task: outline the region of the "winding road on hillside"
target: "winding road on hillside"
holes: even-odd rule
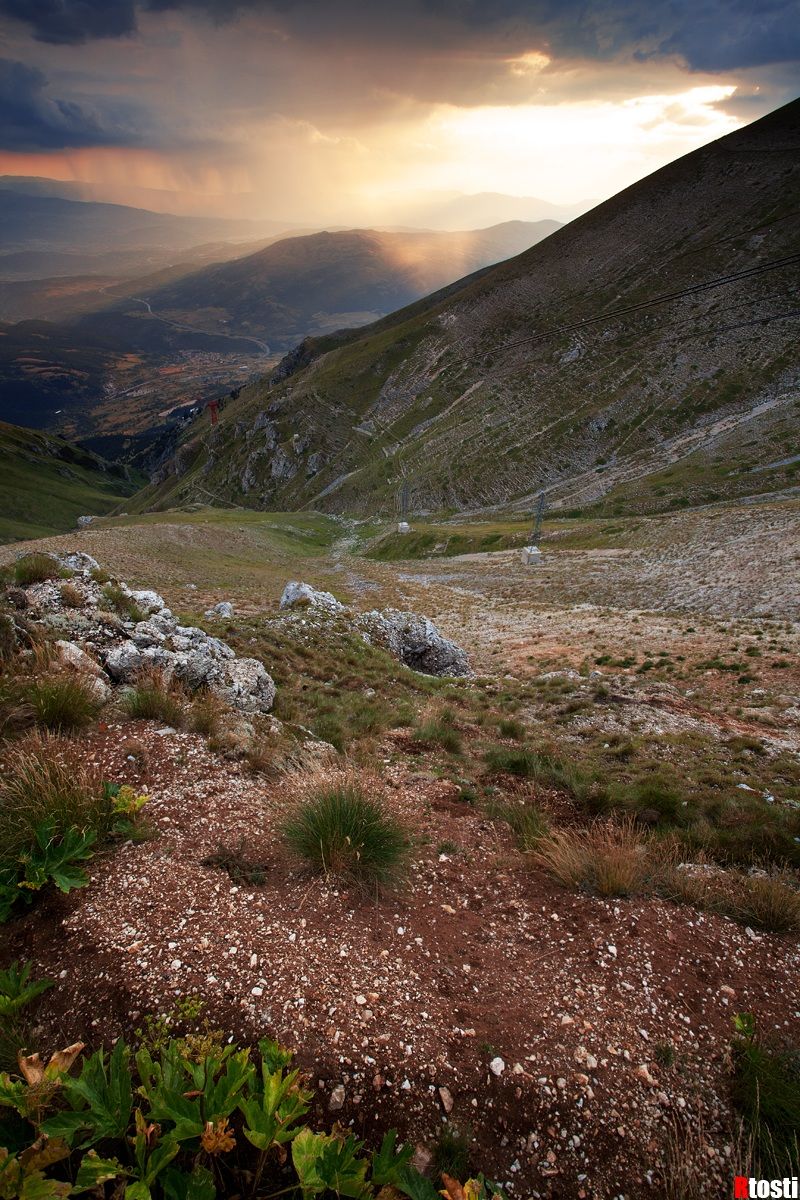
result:
[[[254,337],[244,334],[228,334],[223,332],[206,330],[179,323],[154,311],[149,301],[143,297],[130,296],[129,301],[141,303],[145,308],[149,316],[181,331],[186,332],[224,338],[231,340],[252,342],[265,354],[270,354],[271,350],[268,344]]]

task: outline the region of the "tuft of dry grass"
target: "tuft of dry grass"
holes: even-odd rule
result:
[[[654,871],[649,843],[636,828],[632,820],[627,819],[617,823],[598,821],[586,829],[557,829],[539,840],[530,855],[530,861],[567,887],[584,887],[603,897],[622,897],[636,895],[648,890]]]
[[[793,871],[757,869],[754,873],[722,868],[701,857],[689,864],[666,863],[661,870],[658,883],[661,894],[677,903],[689,904],[699,909],[728,917],[740,923],[778,934],[800,932],[800,879]]]
[[[65,672],[36,677],[20,684],[19,693],[21,703],[31,708],[36,724],[57,732],[81,729],[92,723],[102,706],[102,702],[92,684],[92,680],[79,672]]]
[[[65,582],[60,589],[60,597],[62,605],[69,608],[80,608],[84,602],[84,596],[81,590],[72,582]]]
[[[229,710],[224,700],[217,694],[209,689],[204,689],[196,694],[188,713],[188,723],[191,730],[208,738],[216,736],[220,730],[221,723]]]
[[[12,859],[30,845],[32,832],[43,824],[52,823],[57,834],[72,828],[91,829],[104,834],[110,827],[113,817],[103,793],[102,781],[96,772],[86,767],[75,744],[62,738],[38,734],[30,737],[3,756],[3,778],[0,787],[0,857]]]
[[[59,576],[61,569],[58,562],[52,555],[40,552],[32,552],[21,557],[14,563],[14,581],[21,587],[27,587],[35,583],[42,582]]]

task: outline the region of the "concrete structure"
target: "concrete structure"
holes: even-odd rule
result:
[[[534,545],[523,547],[522,554],[522,560],[525,565],[536,565],[544,559],[542,553],[538,547]]]

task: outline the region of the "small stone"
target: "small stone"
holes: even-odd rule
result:
[[[346,1094],[344,1086],[340,1084],[333,1089],[328,1105],[329,1111],[337,1111],[343,1108]]]
[[[445,1113],[449,1115],[452,1111],[454,1106],[454,1100],[450,1090],[445,1086],[443,1086],[438,1089],[438,1093]]]
[[[501,1056],[496,1056],[489,1064],[490,1071],[497,1077],[501,1076],[505,1069],[505,1063]]]

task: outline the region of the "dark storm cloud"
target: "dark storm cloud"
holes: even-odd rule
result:
[[[118,37],[134,32],[137,24],[135,0],[0,0],[0,14],[13,18],[28,25],[36,39],[44,42],[74,44],[97,38]]]
[[[527,0],[398,0],[390,5],[359,0],[0,0],[0,13],[26,23],[37,40],[58,43],[76,43],[98,38],[120,37],[136,32],[138,13],[183,10],[219,22],[233,20],[244,12],[257,12],[301,42],[339,36],[361,46],[390,38],[408,49],[446,48],[455,53],[480,41],[488,51],[506,55],[545,48],[558,57],[608,60],[622,55],[643,59],[679,57],[695,70],[717,71],[787,62],[800,56],[800,5],[797,0],[652,0]]]
[[[25,152],[97,146],[134,144],[139,139],[122,121],[104,118],[76,102],[52,98],[47,93],[47,79],[41,71],[16,61],[0,58],[0,110],[3,114],[0,126],[0,149]]]

